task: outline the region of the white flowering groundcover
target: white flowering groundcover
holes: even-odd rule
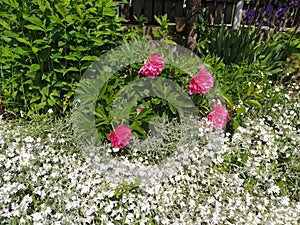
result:
[[[241,126],[234,135],[226,133],[212,143],[208,141],[212,131],[206,128],[199,127],[199,138],[197,146],[186,150],[186,160],[176,171],[172,171],[151,185],[147,185],[140,181],[132,179],[132,182],[124,182],[109,173],[105,173],[104,168],[94,168],[82,155],[82,149],[78,149],[72,134],[70,119],[56,119],[38,117],[27,123],[0,120],[0,224],[144,224],[260,224],[277,225],[300,224],[300,128],[299,115],[300,109],[299,84],[294,84],[287,93],[280,95],[278,102],[267,112],[261,113],[256,110],[248,111]],[[130,159],[124,156],[118,158],[134,166],[140,163],[149,163],[150,158],[146,155],[138,155]],[[161,151],[169,149],[171,145],[161,146]],[[111,150],[110,146],[106,145],[107,151]],[[155,178],[156,174],[147,176]]]

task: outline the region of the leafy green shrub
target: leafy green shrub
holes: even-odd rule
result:
[[[9,113],[18,116],[21,110],[27,115],[35,113],[44,113],[51,109],[58,114],[64,113],[69,109],[76,86],[82,75],[89,65],[107,50],[117,45],[124,39],[131,38],[132,33],[124,34],[124,28],[121,23],[125,20],[117,16],[117,8],[120,3],[116,3],[109,0],[74,0],[64,1],[60,0],[48,1],[35,0],[31,1],[16,0],[12,1],[6,0],[0,0],[0,52],[1,56],[0,63],[0,96],[2,96],[2,103]]]
[[[74,115],[80,123],[79,127],[83,127],[87,132],[78,131],[78,135],[90,136],[89,132],[94,133],[95,128],[98,130],[101,141],[105,140],[110,132],[117,126],[127,120],[135,135],[141,138],[146,138],[148,134],[150,124],[158,118],[162,118],[165,120],[170,120],[177,118],[190,110],[178,112],[178,108],[190,107],[189,103],[193,102],[202,116],[206,116],[210,110],[210,106],[205,96],[199,95],[191,97],[193,101],[187,102],[186,99],[191,99],[188,95],[188,90],[191,77],[195,75],[199,72],[200,66],[203,62],[197,57],[194,58],[186,56],[180,57],[172,53],[171,47],[153,46],[148,42],[141,41],[119,47],[114,49],[104,56],[91,67],[89,77],[85,77],[81,80],[75,100],[80,100],[80,104],[74,111]],[[151,53],[160,51],[160,56],[165,58],[165,63],[164,68],[158,79],[148,80],[143,80],[144,76],[139,74],[139,69],[143,66],[142,62],[149,59]],[[138,106],[144,109],[139,115],[136,111]],[[113,110],[116,105],[121,107],[120,111]],[[91,102],[95,99],[95,107]],[[117,105],[119,99],[121,105]],[[151,95],[149,90],[154,91]],[[183,100],[183,96],[188,96]],[[163,46],[163,42],[159,42]],[[159,82],[156,81],[161,78]]]

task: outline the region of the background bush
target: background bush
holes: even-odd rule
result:
[[[67,1],[59,0],[50,1],[42,0],[25,1],[21,0],[0,0],[0,52],[1,56],[0,63],[0,96],[2,96],[2,103],[9,114],[19,115],[20,110],[25,115],[30,115],[34,113],[44,113],[51,109],[58,114],[65,113],[72,103],[71,97],[73,96],[76,86],[81,76],[90,64],[93,61],[106,51],[117,45],[124,39],[130,38],[131,32],[125,33],[124,28],[121,23],[124,19],[118,17],[117,10],[118,4],[108,0],[71,0]]]

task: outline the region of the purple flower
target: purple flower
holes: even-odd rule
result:
[[[278,7],[276,9],[272,4],[268,4],[263,7],[259,8],[255,9],[257,10],[251,9],[246,11],[246,16],[245,20],[249,25],[252,21],[257,27],[265,26],[268,26],[269,28],[274,27],[279,31],[285,23],[290,22],[289,17],[290,15],[294,15],[295,10],[300,6],[300,0],[291,0],[291,1],[283,3],[279,3]],[[291,22],[293,22],[293,18],[292,20]]]
[[[249,9],[251,10],[247,10],[246,13],[246,19],[247,23],[250,23],[251,19],[255,16],[256,11],[253,9]]]
[[[289,5],[291,8],[293,10],[299,6],[300,4],[298,0],[296,0],[294,1],[289,3]]]
[[[273,6],[271,5],[267,5],[266,10],[266,15],[268,18],[269,19],[271,15],[273,10]]]
[[[284,20],[286,17],[286,11],[288,10],[288,6],[284,7],[279,7],[277,11],[275,12],[274,17],[278,17],[281,16]]]

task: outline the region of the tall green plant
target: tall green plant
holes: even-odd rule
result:
[[[166,14],[160,18],[156,16],[154,16],[154,17],[156,21],[159,25],[160,27],[157,29],[152,29],[152,32],[155,38],[159,40],[163,41],[167,43],[174,44],[176,44],[176,42],[172,41],[169,36],[169,30],[170,26],[172,26],[176,24],[174,23],[169,22],[168,17],[167,19],[167,14]]]
[[[0,0],[0,96],[2,96],[2,103],[9,113],[18,116],[21,110],[28,115],[35,113],[45,113],[50,109],[59,114],[66,112],[71,107],[71,100],[78,82],[89,65],[107,50],[115,46],[128,36],[124,35],[123,19],[117,16],[117,6],[125,2],[116,3],[110,0],[56,0],[52,1],[44,0],[34,0],[30,1],[18,0]]]

